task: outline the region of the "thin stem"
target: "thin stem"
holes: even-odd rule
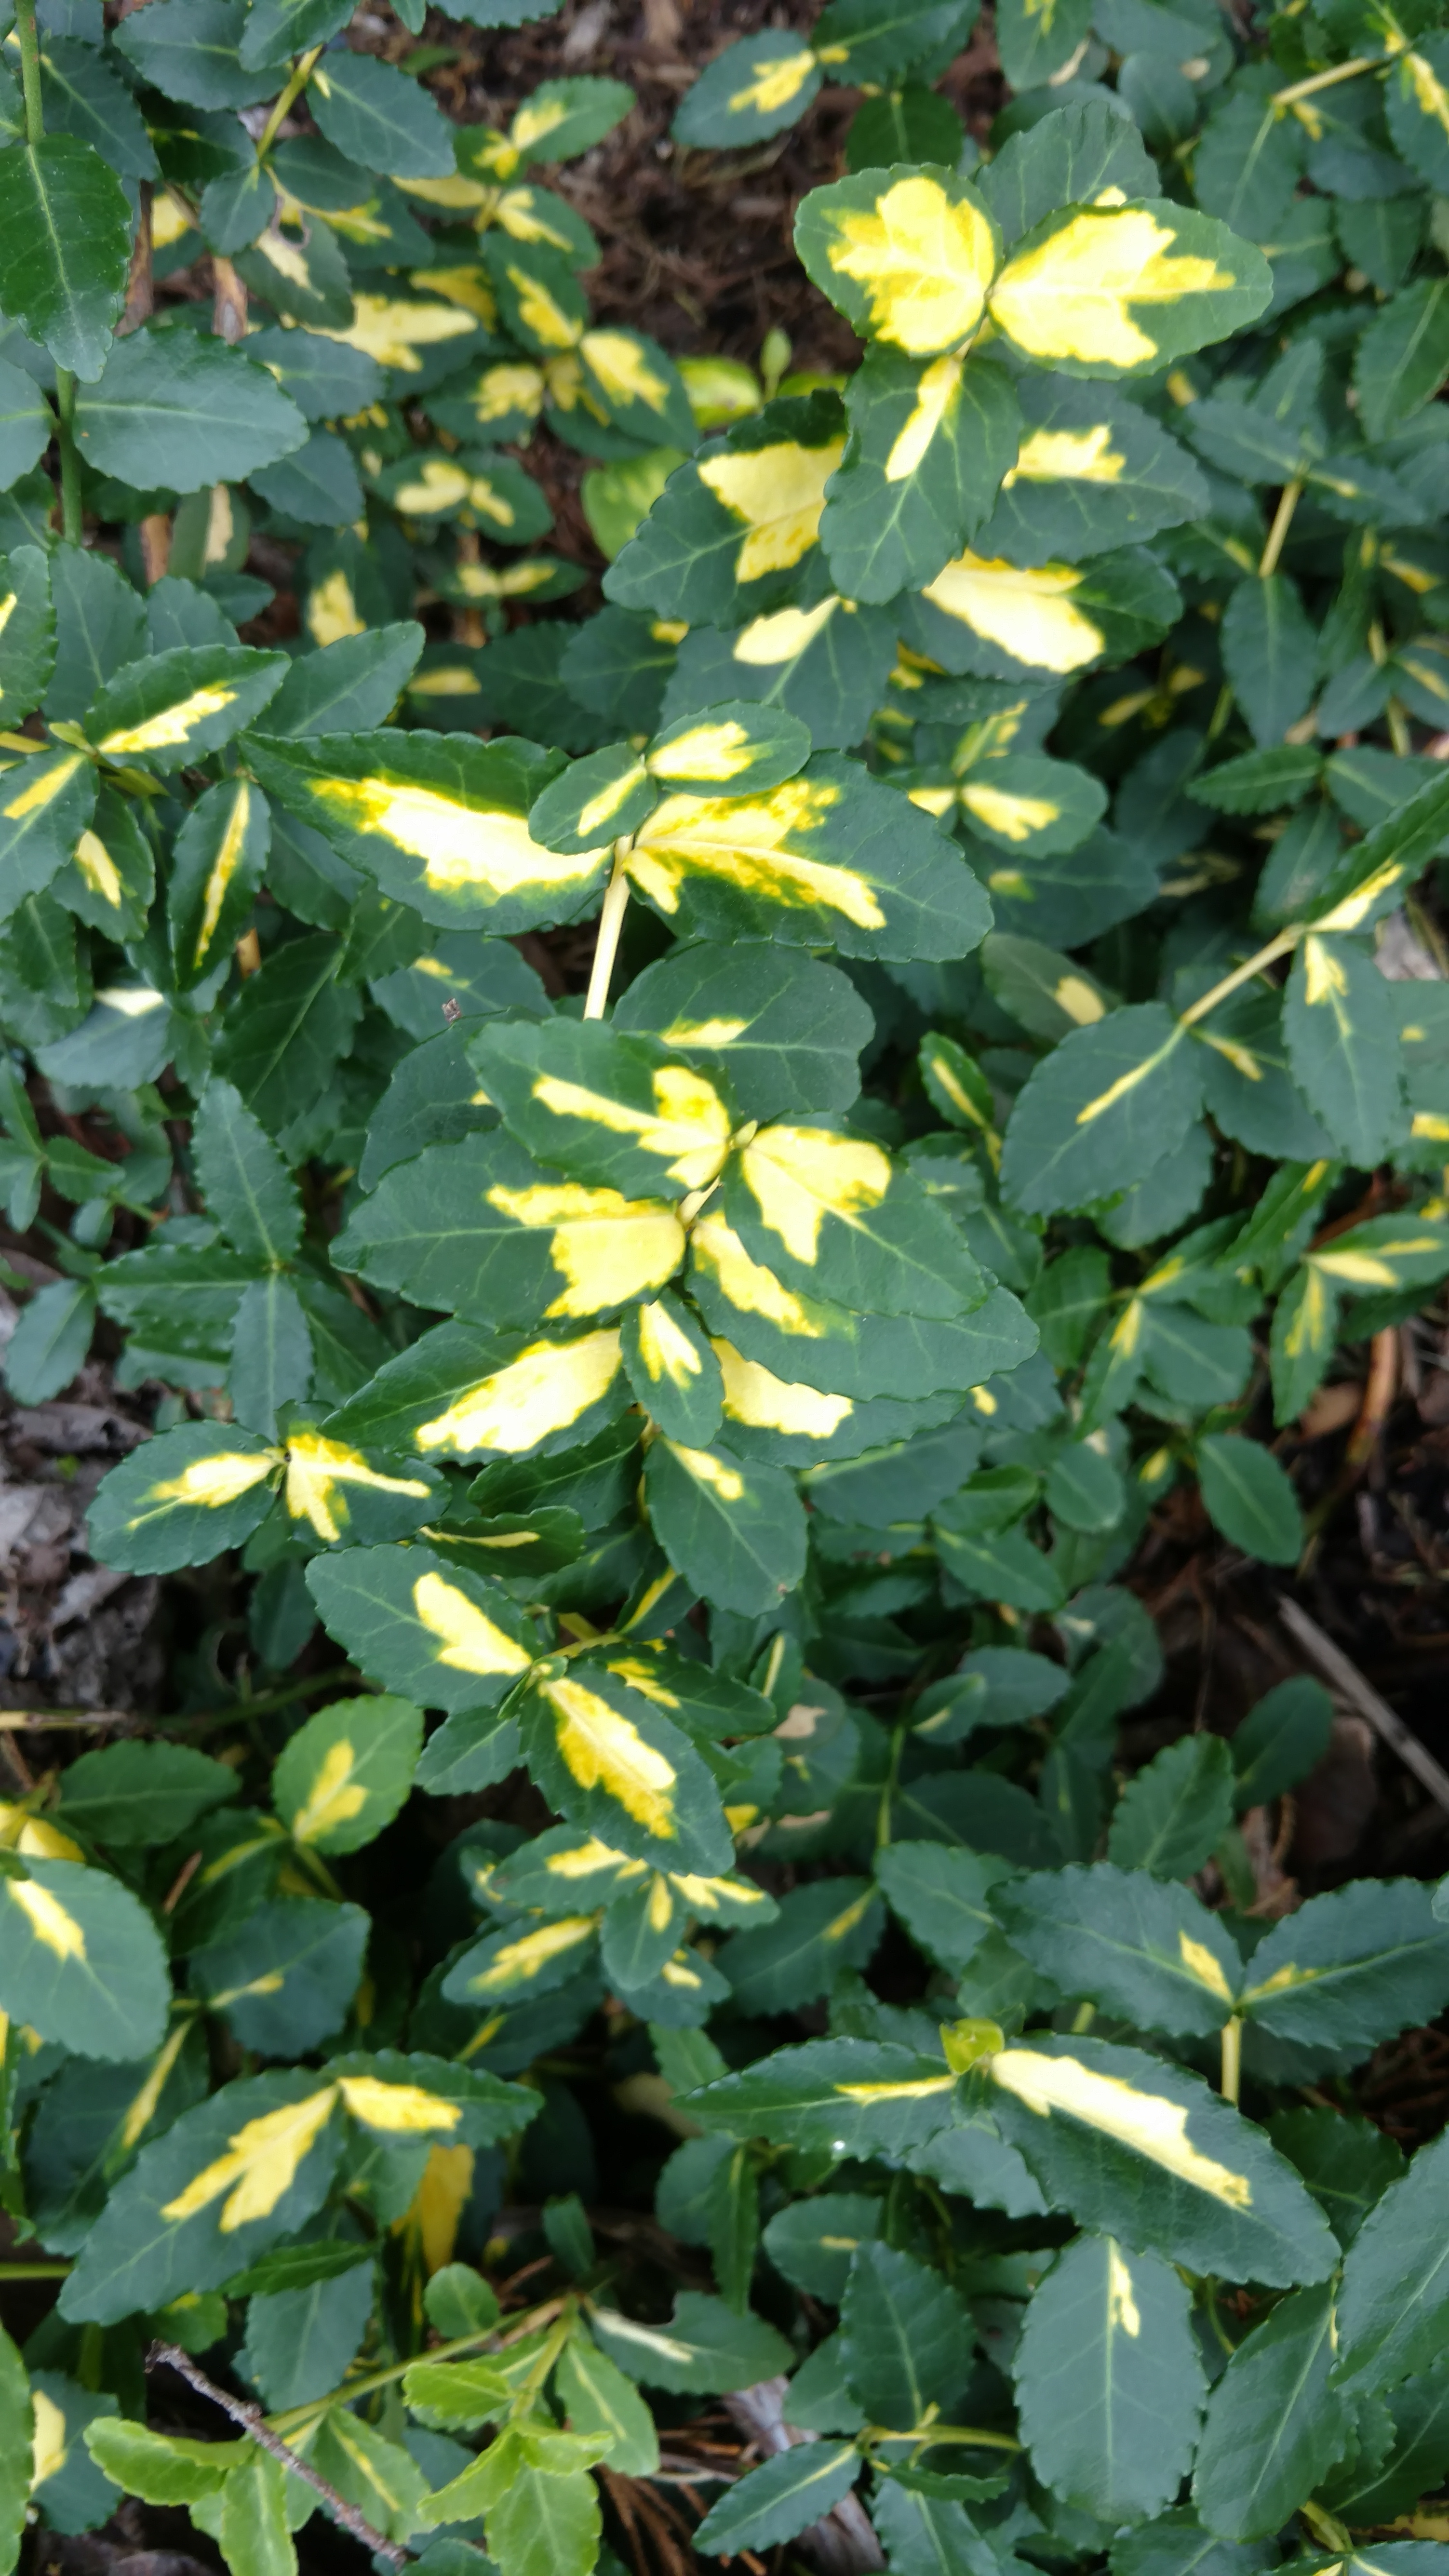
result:
[[[1317,2502],[1310,2500],[1299,2507],[1302,2518],[1322,2546],[1341,2554],[1349,2554],[1352,2548],[1351,2536],[1346,2526]]]
[[[1294,479],[1284,486],[1258,568],[1259,579],[1267,579],[1275,572],[1304,486],[1300,479]]]
[[[516,2392],[510,2412],[514,2415],[526,2414],[564,2350],[574,2326],[574,2315],[570,2312],[560,2315],[536,2357],[526,2377]]]
[[[57,366],[55,374],[60,468],[63,541],[79,547],[83,538],[83,524],[79,459],[74,436],[74,416],[76,397],[76,381],[73,372]]]
[[[169,2366],[197,2393],[211,2400],[278,2462],[317,2493],[331,2517],[394,2570],[400,2571],[410,2563],[410,2553],[375,2528],[366,2518],[269,2426],[259,2407],[231,2396],[207,2377],[181,2348],[157,2341],[149,2349],[146,2367]]]
[[[399,2381],[416,2360],[446,2361],[495,2343],[500,2349],[557,2317],[564,2302],[553,2298],[515,2320],[500,2320],[478,2333],[437,2346],[347,2382],[318,2399],[266,2419],[272,2431],[283,2435],[300,2430],[327,2412],[334,2404],[347,2403]],[[506,2321],[510,2329],[506,2336],[500,2331]]]
[[[885,1849],[892,1840],[891,1813],[894,1796],[898,1785],[906,1733],[905,1725],[897,1725],[892,1734],[888,1772],[882,1789],[877,1818],[876,1843],[878,1849]]]
[[[1295,949],[1303,933],[1304,925],[1294,925],[1283,931],[1178,1016],[1178,1029],[1184,1031],[1204,1019],[1235,991],[1264,971],[1267,966]]]
[[[1234,693],[1231,685],[1225,683],[1220,690],[1207,730],[1203,748],[1204,753],[1210,744],[1214,742],[1227,724],[1234,702]]]
[[[583,1015],[585,1019],[601,1019],[604,1014],[630,892],[625,860],[628,842],[620,842],[616,847],[613,871],[603,902],[589,984]]]
[[[1204,2283],[1205,2308],[1214,2334],[1225,2356],[1231,2359],[1236,2347],[1224,2329],[1219,2312],[1215,2284],[1209,2280]]]
[[[1221,2073],[1220,2090],[1224,2099],[1236,2107],[1240,2099],[1242,2023],[1238,2015],[1232,2015],[1223,2027],[1221,2034]]]
[[[73,2267],[68,2261],[35,2261],[31,2262],[6,2262],[0,2265],[0,2287],[9,2281],[58,2280],[68,2277]]]
[[[1355,58],[1346,63],[1308,77],[1272,94],[1271,103],[1276,109],[1291,106],[1298,101],[1368,71],[1387,70],[1387,62],[1368,58]]]
[[[352,1667],[344,1665],[242,1700],[224,1709],[154,1718],[135,1711],[65,1709],[0,1709],[0,1733],[96,1729],[116,1725],[146,1726],[167,1729],[220,1727],[256,1715],[266,1714],[354,1677]]]
[[[256,147],[256,158],[261,161],[270,149],[287,114],[306,85],[323,49],[320,45],[313,48],[299,59],[286,85],[272,109]]]
[[[1385,713],[1392,746],[1396,754],[1404,757],[1412,752],[1412,739],[1403,706],[1397,698],[1391,697],[1387,703]]]
[[[65,542],[79,546],[83,535],[79,464],[74,438],[75,377],[68,369],[56,367],[56,399],[61,480],[62,532]],[[16,0],[16,31],[20,50],[27,146],[33,150],[43,142],[44,132],[40,55],[35,18],[35,0]]]
[[[0,1732],[39,1732],[43,1730],[94,1729],[121,1723],[134,1723],[134,1713],[110,1710],[87,1712],[72,1710],[53,1712],[41,1710],[2,1710],[0,1714]]]
[[[929,2446],[946,2443],[995,2449],[1015,2455],[1021,2451],[1022,2444],[1014,2438],[994,2431],[973,2427],[943,2426],[932,2423],[906,2431],[877,2425],[868,2426],[859,2438],[865,2444],[894,2444],[912,2442]]]
[[[331,1688],[338,1683],[353,1679],[352,1666],[339,1666],[268,1692],[240,1699],[230,1706],[193,1715],[187,1714],[153,1722],[168,1729],[179,1727],[198,1730],[227,1725],[254,1716],[269,1714],[299,1699]]]
[[[35,0],[16,0],[16,29],[20,52],[27,144],[33,148],[44,139],[44,126],[40,84],[40,60],[35,18]]]

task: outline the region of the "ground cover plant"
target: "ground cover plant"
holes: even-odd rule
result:
[[[1449,2007],[1449,1920],[1423,1819],[1397,1876],[1280,1868],[1336,1720],[1306,1671],[1143,1732],[1164,1668],[1139,1569],[1193,1532],[1284,1585],[1334,1536],[1387,1412],[1401,1335],[1449,1276],[1449,984],[1434,869],[1449,841],[1449,556],[1440,524],[1449,415],[1449,39],[1435,11],[1327,0],[1255,17],[1202,0],[1000,0],[992,99],[961,116],[974,1],[835,0],[808,25],[747,28],[678,88],[670,152],[715,197],[786,150],[821,90],[856,101],[793,230],[834,366],[802,366],[777,328],[742,358],[596,306],[598,154],[629,152],[630,87],[558,60],[497,118],[473,111],[512,12],[313,0],[18,0],[0,68],[0,1164],[9,1221],[8,1397],[40,1425],[99,1351],[129,1450],[88,1496],[94,1568],[170,1586],[162,1715],[4,1714],[47,1752],[1,1808],[0,2549],[87,2576],[117,2555],[271,2576],[354,2552],[457,2576],[807,2564],[925,2576],[1442,2574],[1449,2538],[1449,2171],[1442,2119],[1376,2120],[1368,2061]],[[1354,1431],[1321,1473],[1295,1426],[1348,1383]]]

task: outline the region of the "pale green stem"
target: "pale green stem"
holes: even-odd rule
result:
[[[1022,2445],[1017,2439],[994,2431],[973,2427],[927,2424],[906,2431],[877,2425],[867,2427],[859,2438],[863,2444],[895,2444],[913,2442],[919,2445],[954,2444],[994,2449],[1014,2455],[1020,2452]]]
[[[81,546],[83,538],[83,522],[79,458],[74,436],[74,416],[76,396],[76,381],[72,371],[56,366],[56,399],[59,422],[58,442],[61,480],[62,536],[67,545]]]
[[[891,1810],[899,1779],[905,1739],[907,1729],[903,1726],[898,1726],[893,1730],[888,1773],[882,1789],[877,1820],[876,1843],[878,1849],[885,1849],[891,1842]]]
[[[1236,990],[1256,977],[1278,958],[1294,951],[1306,925],[1293,925],[1283,931],[1179,1015],[1178,1029],[1186,1030],[1205,1018]]]
[[[554,2298],[517,2318],[498,2321],[480,2332],[434,2347],[340,2385],[322,2397],[265,2419],[270,2430],[286,2438],[311,2425],[336,2404],[344,2404],[398,2382],[417,2360],[447,2361],[492,2345],[501,2348],[557,2317],[563,2302]]]
[[[70,370],[57,366],[55,383],[61,480],[62,531],[65,542],[79,546],[83,531],[78,457],[73,436],[75,377]],[[44,139],[40,56],[35,17],[35,0],[16,0],[16,32],[19,45],[28,148],[37,149]]]
[[[1346,63],[1313,75],[1272,94],[1271,105],[1280,108],[1292,106],[1297,101],[1367,72],[1386,70],[1388,63],[1370,58],[1355,58]]]
[[[1346,2526],[1319,2504],[1311,2500],[1299,2507],[1302,2518],[1321,2545],[1337,2553],[1351,2554],[1352,2548],[1351,2536]]]
[[[275,139],[283,121],[308,81],[323,49],[319,45],[301,57],[271,112],[256,148],[258,162],[264,159]]]
[[[630,892],[629,882],[624,862],[628,841],[617,844],[613,871],[601,911],[595,950],[583,1015],[586,1020],[601,1019],[604,1014]]]
[[[16,0],[16,31],[20,52],[27,144],[34,148],[43,140],[44,128],[41,96],[39,47],[35,19],[35,0]]]
[[[1242,2033],[1242,2024],[1238,2015],[1233,2015],[1223,2026],[1221,2034],[1221,2076],[1220,2089],[1224,2099],[1236,2107],[1240,2097]]]
[[[1267,579],[1275,572],[1304,486],[1301,480],[1294,479],[1284,486],[1258,568],[1259,579]]]

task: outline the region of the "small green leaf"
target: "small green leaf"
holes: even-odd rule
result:
[[[880,2235],[885,2204],[867,2195],[831,2192],[789,2202],[768,2222],[763,2235],[764,2248],[774,2266],[791,2283],[834,2306],[840,2304],[857,2246]]]
[[[50,567],[46,556],[38,548],[21,545],[0,566],[0,693],[0,719],[10,726],[32,711],[46,694],[52,675],[56,646],[56,621],[51,602]]]
[[[834,2155],[900,2154],[949,2124],[957,2080],[939,2062],[895,2043],[823,2039],[778,2051],[743,2072],[727,2075],[687,2097],[687,2111],[704,2129],[742,2136],[759,2135],[783,2145],[825,2149]]]
[[[715,2504],[692,2536],[695,2548],[720,2556],[732,2556],[747,2548],[755,2551],[790,2539],[827,2515],[851,2488],[860,2470],[860,2456],[853,2441],[819,2441],[794,2445],[745,2475]]]
[[[161,2434],[140,2423],[113,2417],[101,2418],[86,2428],[84,2439],[92,2458],[123,2492],[156,2505],[188,2504],[219,2495],[230,2470],[249,2454],[244,2440],[210,2442]]]
[[[0,294],[6,313],[51,352],[56,362],[89,384],[101,375],[110,344],[110,334],[124,298],[130,251],[130,210],[120,182],[92,143],[68,134],[52,134],[0,154]]]
[[[310,91],[319,128],[343,158],[364,168],[412,176],[451,176],[455,166],[451,131],[426,88],[376,56],[330,51],[314,73]]]
[[[865,1969],[878,1946],[884,1926],[882,1909],[868,1879],[832,1878],[791,1891],[780,1899],[775,1921],[737,1934],[721,1954],[720,1965],[743,2012],[764,2014],[798,2009],[831,1992],[843,1968]]]
[[[1225,671],[1256,742],[1263,746],[1275,746],[1304,713],[1312,697],[1316,637],[1295,584],[1282,573],[1241,581],[1230,597],[1222,621],[1222,650]]]
[[[1336,2381],[1355,2392],[1390,2388],[1432,2361],[1442,2348],[1445,2316],[1449,2314],[1449,2250],[1439,2220],[1449,2162],[1449,2139],[1440,2138],[1417,2152],[1405,2177],[1388,2189],[1359,2229],[1346,2259],[1339,2307]]]
[[[8,2571],[16,2565],[25,2532],[32,2479],[35,2420],[30,2381],[20,2354],[7,2332],[0,2330],[0,2464],[0,2565]]]
[[[590,2313],[590,2330],[604,2351],[631,2379],[673,2394],[731,2391],[790,2368],[794,2355],[777,2330],[750,2312],[738,2314],[721,2299],[683,2290],[676,2295],[673,2316],[663,2325],[645,2325],[601,2304]]]
[[[296,2576],[297,2555],[288,2525],[286,2509],[287,2479],[281,2464],[255,2444],[229,2474],[222,2491],[218,2544],[232,2576]]]
[[[221,2015],[242,2046],[274,2058],[296,2058],[338,2033],[357,1989],[372,1923],[363,1908],[307,1898],[280,1897],[258,1906],[244,1923],[225,1932],[193,1954],[190,1970],[197,1990],[209,2009]]]
[[[1233,2014],[1241,1971],[1237,1953],[1212,1916],[1187,1889],[1164,1884],[1164,1876],[1100,1864],[1026,1877],[1003,1889],[994,1901],[996,1916],[1016,1947],[1066,1994],[1082,1994],[1122,2019],[1143,2028],[1211,2035]],[[1114,1821],[1114,1836],[1123,1820],[1124,1800]]]
[[[848,2387],[870,2421],[906,2431],[922,2423],[934,2407],[948,2420],[969,2376],[971,2340],[969,2315],[957,2293],[931,2268],[906,2252],[868,2240],[855,2253],[842,2305],[843,2354]]]
[[[1250,2540],[1276,2532],[1296,2507],[1311,2495],[1343,2448],[1348,2430],[1348,2411],[1329,2378],[1334,2357],[1333,2290],[1328,2286],[1297,2290],[1245,2339],[1233,2355],[1209,2400],[1193,2483],[1193,2501],[1206,2527],[1227,2539]]]
[[[1082,1205],[1135,1184],[1181,1142],[1200,1107],[1202,1075],[1195,1053],[1181,1043],[1174,1020],[1160,1003],[1131,1006],[1070,1034],[1030,1076],[1008,1123],[1002,1162],[1002,1190],[1011,1202],[1037,1214]]]
[[[303,1221],[296,1190],[280,1153],[231,1083],[213,1078],[202,1097],[193,1127],[192,1144],[208,1209],[232,1245],[249,1259],[275,1264],[289,1259],[298,1249]]]
[[[217,1806],[237,1797],[236,1772],[189,1746],[136,1740],[87,1751],[64,1770],[56,1812],[67,1829],[72,1827],[115,1850],[165,1844]]]
[[[1266,1804],[1297,1785],[1327,1753],[1332,1735],[1333,1704],[1323,1684],[1301,1674],[1275,1686],[1253,1708],[1228,1740],[1236,1777],[1232,1800],[1239,1813],[1254,1804]]]
[[[1311,2046],[1367,2051],[1402,2028],[1432,2020],[1442,2009],[1440,1990],[1449,2001],[1449,1928],[1436,1920],[1428,1892],[1417,1880],[1362,1880],[1311,1901],[1288,1920],[1274,1926],[1249,1962],[1240,2011],[1276,2036]]]
[[[1436,392],[1449,372],[1449,279],[1425,276],[1393,296],[1375,314],[1359,340],[1354,360],[1354,378],[1364,433],[1372,442],[1384,439],[1410,420]]]
[[[658,2472],[659,2442],[652,2415],[632,2381],[607,2354],[580,2334],[568,2342],[558,2365],[555,2384],[572,2430],[606,2441],[605,2464],[620,2476],[648,2477]]]
[[[994,1856],[932,1843],[903,1841],[890,1844],[878,1855],[875,1874],[892,1910],[923,1949],[943,1967],[960,1973],[995,1927],[995,1913],[990,1902],[992,1889],[1010,1874],[1006,1864]],[[921,1730],[941,1741],[941,1730],[924,1722]]]
[[[1304,1537],[1301,1511],[1290,1477],[1276,1458],[1259,1443],[1238,1435],[1207,1434],[1198,1441],[1197,1458],[1204,1504],[1217,1530],[1250,1557],[1272,1564],[1293,1564],[1301,1553]]]
[[[1124,1870],[1144,1870],[1163,1880],[1191,1877],[1223,1841],[1232,1817],[1232,1762],[1226,1745],[1217,1736],[1198,1732],[1166,1747],[1138,1772],[1123,1792],[1113,1816],[1108,1843],[1109,1860]]]

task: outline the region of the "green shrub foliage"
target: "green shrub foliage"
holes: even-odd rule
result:
[[[1404,1319],[1449,1272],[1449,1013],[1377,945],[1436,939],[1415,890],[1449,840],[1444,474],[1449,443],[1449,46],[1430,1],[1302,0],[1251,26],[1207,0],[998,0],[1008,104],[983,155],[933,85],[968,38],[974,0],[832,0],[809,37],[766,30],[721,51],[678,107],[677,152],[759,144],[833,80],[864,92],[837,177],[800,206],[799,259],[863,344],[848,380],[666,352],[590,312],[595,239],[547,170],[599,145],[633,103],[612,80],[548,80],[503,129],[449,125],[417,76],[346,44],[350,0],[151,0],[107,29],[93,0],[17,0],[0,74],[0,1174],[13,1227],[43,1219],[57,1277],[27,1299],[5,1365],[23,1403],[65,1388],[107,1318],[122,1389],[162,1388],[155,1430],[101,1485],[88,1528],[100,1564],[143,1576],[230,1560],[254,1681],[210,1726],[105,1744],[0,1812],[0,1983],[14,2254],[61,2285],[25,2352],[0,2339],[0,2564],[32,2515],[74,2534],[130,2498],[186,2511],[236,2576],[286,2576],[319,2509],[446,2576],[575,2576],[616,2559],[691,2471],[704,2556],[802,2549],[903,2576],[1341,2569],[1435,2576],[1447,2552],[1406,2520],[1449,2468],[1449,2147],[1404,2154],[1352,2109],[1351,2071],[1449,2004],[1449,1922],[1420,1881],[1357,1881],[1265,1921],[1238,1819],[1292,1789],[1326,1749],[1331,1703],[1306,1679],[1273,1690],[1235,1735],[1186,1734],[1123,1781],[1116,1728],[1161,1677],[1154,1628],[1119,1576],[1174,1483],[1243,1557],[1290,1568],[1305,1526],[1272,1432],[1301,1415],[1337,1351]],[[529,448],[536,427],[582,453],[605,604],[580,618]],[[142,2364],[153,2336],[265,2408],[272,2438],[150,2402]],[[593,2225],[595,2145],[611,2122],[658,2223]],[[278,643],[251,539],[294,568],[302,631]],[[566,994],[534,932],[587,924],[588,993]],[[755,2444],[739,2476],[693,2427],[725,2399]],[[217,297],[154,294],[211,254]]]

